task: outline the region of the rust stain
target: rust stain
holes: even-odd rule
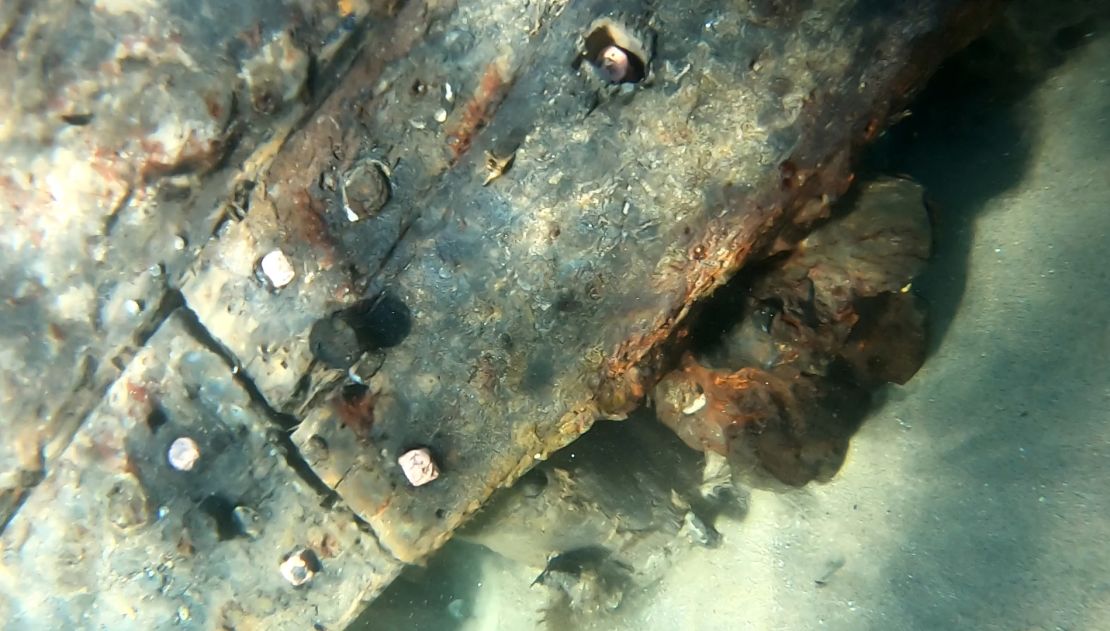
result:
[[[51,322],[48,326],[48,335],[55,343],[61,343],[65,341],[67,337],[63,328],[56,323]]]
[[[362,51],[342,84],[332,92],[305,126],[293,132],[282,142],[273,146],[281,150],[275,155],[252,200],[252,208],[257,204],[270,206],[278,224],[287,231],[286,241],[295,246],[303,241],[315,248],[317,264],[325,271],[334,267],[337,259],[336,247],[325,220],[326,203],[312,195],[319,175],[335,161],[342,162],[339,156],[356,154],[363,139],[363,126],[350,122],[367,108],[365,86],[375,84],[386,64],[405,55],[425,32],[427,15],[426,2],[405,2],[400,15],[380,28],[371,29],[376,36],[367,38],[378,45],[368,46]],[[266,192],[267,187],[278,182],[284,194],[271,200]],[[247,43],[256,45],[259,32],[257,28],[245,32]],[[347,131],[336,137],[336,127]]]
[[[223,120],[224,114],[224,109],[217,95],[209,93],[204,98],[207,110],[211,118],[218,121]]]
[[[145,386],[131,381],[126,381],[126,388],[131,399],[136,402],[141,404],[145,404],[149,402],[149,392]]]
[[[450,127],[447,134],[447,141],[453,157],[456,161],[469,150],[475,137],[488,122],[505,96],[511,84],[511,78],[507,72],[505,59],[498,59],[488,64],[473,95],[463,106],[461,115]]]
[[[374,395],[368,390],[355,390],[345,389],[332,399],[332,407],[335,414],[344,427],[350,430],[361,440],[368,440],[374,421]]]
[[[385,513],[392,503],[394,495],[391,494],[385,497],[385,498],[378,507],[371,515],[370,519],[376,519],[381,517],[383,513]],[[385,531],[380,528],[373,528],[380,536]]]
[[[772,251],[787,222],[781,220],[783,216],[793,217],[815,198],[835,199],[848,190],[853,178],[850,168],[850,148],[842,148],[811,166],[801,166],[795,161],[787,161],[768,175],[768,180],[756,189],[768,192],[763,198],[733,201],[737,209],[705,227],[702,239],[689,249],[690,258],[698,262],[681,281],[686,284],[671,309],[656,317],[645,332],[630,336],[617,347],[604,364],[601,385],[596,396],[600,410],[614,416],[626,415],[639,406],[646,392],[662,375],[658,373],[664,358],[664,347],[681,333],[681,324],[694,304],[707,296],[755,257]]]
[[[734,372],[715,370],[703,366],[687,354],[683,360],[683,373],[694,383],[698,385],[707,398],[707,406],[704,412],[705,421],[723,429],[725,438],[735,434],[737,430],[755,424],[766,422],[777,405],[785,410],[788,417],[797,418],[801,413],[797,402],[791,393],[789,382],[771,373],[752,367],[746,367]],[[764,389],[774,402],[776,406],[753,405],[751,400],[745,399],[744,393],[754,388]],[[706,446],[723,455],[728,455],[728,442],[706,444]]]
[[[323,213],[326,209],[325,204],[313,197],[307,188],[302,188],[291,195],[291,208],[285,209],[294,232],[312,246],[321,254],[317,262],[323,270],[330,269],[334,263],[335,253],[333,241],[323,217]]]
[[[140,470],[137,463],[134,458],[132,458],[130,454],[124,453],[122,458],[121,469],[124,473],[134,476],[138,478],[140,474]]]
[[[341,545],[335,536],[330,533],[324,533],[321,537],[319,543],[313,546],[321,558],[334,558],[340,554],[341,550]]]

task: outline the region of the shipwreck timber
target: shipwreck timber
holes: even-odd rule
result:
[[[0,617],[19,627],[341,628],[407,564],[432,554],[487,499],[603,418],[622,418],[660,381],[689,311],[741,269],[805,233],[851,185],[855,150],[879,134],[941,60],[980,31],[996,2],[671,2],[413,2],[342,2],[318,13],[248,3],[227,19],[216,2],[184,15],[174,2],[160,6],[176,31],[127,8],[73,9],[54,22],[51,3],[5,7],[0,35],[4,72],[17,80],[2,133],[7,326],[18,360],[4,365],[1,524]],[[401,459],[418,450],[437,472],[435,479],[414,487]],[[90,45],[59,55],[73,28],[85,28]]]

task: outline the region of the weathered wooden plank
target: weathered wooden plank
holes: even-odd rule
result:
[[[783,229],[805,229],[851,182],[851,151],[877,134],[893,110],[949,50],[978,30],[991,3],[870,4],[849,2],[779,3],[734,9],[707,2],[655,8],[639,3],[553,3],[537,16],[526,4],[468,5],[435,19],[427,35],[383,76],[380,63],[387,52],[363,56],[361,67],[275,162],[258,186],[243,239],[262,244],[240,260],[239,279],[249,278],[248,263],[271,247],[290,248],[300,284],[251,300],[250,315],[214,318],[217,301],[199,299],[201,291],[219,292],[220,282],[203,275],[185,292],[215,334],[233,349],[274,402],[307,412],[294,438],[312,457],[313,466],[374,529],[386,547],[403,561],[417,560],[432,551],[495,490],[583,432],[597,417],[626,415],[658,377],[662,352],[690,308],[748,261],[769,251]],[[383,295],[404,317],[352,323],[354,327],[412,330],[398,345],[361,340],[348,328],[349,344],[370,351],[351,370],[365,386],[329,390],[347,377],[312,360],[311,322],[363,300],[366,314]],[[594,21],[606,15],[655,44],[645,82],[607,87],[588,63],[573,65]],[[338,183],[356,166],[374,157],[392,166],[393,198],[376,215],[349,222]],[[416,489],[407,484],[396,458],[414,446],[430,448],[443,472],[438,481]],[[488,183],[488,160],[516,152],[510,171]],[[269,308],[288,314],[284,321],[259,315]],[[449,82],[457,101],[445,98]]]
[[[5,87],[0,96],[0,233],[0,333],[6,350],[0,357],[0,432],[0,528],[65,447],[91,409],[169,309],[162,308],[167,288],[175,288],[215,229],[234,208],[234,176],[261,161],[265,163],[300,116],[311,108],[350,58],[348,43],[368,14],[384,18],[389,3],[362,0],[317,4],[307,10],[302,2],[159,2],[5,2],[0,9],[0,71]]]
[[[128,366],[0,538],[0,629],[283,629],[338,628],[393,578],[402,565],[382,550],[347,510],[330,508],[287,464],[267,412],[230,375],[225,360],[192,338],[190,317],[171,316]],[[287,554],[310,549],[318,565],[312,579],[298,588],[290,584],[279,569]],[[181,438],[193,442],[197,458],[186,471],[172,466],[171,446]]]
[[[405,563],[429,555],[492,494],[602,419],[628,415],[668,367],[668,353],[691,309],[741,268],[804,232],[850,184],[853,151],[882,130],[888,118],[945,55],[977,32],[996,3],[990,0],[877,3],[841,0],[734,3],[571,0],[452,3],[413,1],[365,20],[365,44],[342,83],[316,110],[293,109],[268,145],[258,133],[241,153],[242,171],[191,183],[188,208],[235,208],[202,248],[166,267],[159,318],[180,304],[191,335],[178,340],[171,317],[148,344],[145,335],[160,320],[153,315],[124,354],[114,371],[69,389],[88,398],[49,455],[60,462],[4,534],[7,607],[28,620],[68,619],[92,626],[63,607],[42,609],[19,590],[31,554],[64,546],[58,538],[75,511],[89,511],[93,524],[112,524],[111,504],[93,502],[76,482],[85,467],[90,488],[164,494],[185,515],[199,515],[206,499],[165,482],[164,450],[121,402],[129,382],[120,378],[67,450],[68,439],[102,388],[121,371],[176,370],[179,354],[202,339],[211,384],[235,377],[238,386],[189,397],[167,382],[182,410],[215,406],[214,427],[231,427],[220,405],[249,405],[273,427],[293,431],[294,450],[268,469],[274,480],[249,483],[248,469],[273,461],[265,423],[250,421],[230,483],[237,499],[272,488],[287,510],[262,542],[204,540],[222,558],[185,556],[190,571],[204,577],[193,605],[181,594],[157,596],[150,615],[188,606],[190,624],[209,629],[224,620],[227,593],[252,600],[237,623],[245,627],[280,600],[267,625],[342,624]],[[164,533],[199,526],[131,511],[137,518],[85,536],[85,543],[123,551],[107,565],[92,566],[78,553],[79,589],[148,564],[158,546],[181,541]],[[272,567],[273,554],[289,554],[314,520],[343,544],[347,554],[298,592],[267,568],[257,584],[227,573],[235,558]],[[429,449],[439,469],[439,478],[417,488],[408,483],[397,459],[413,447]],[[98,591],[92,616],[132,615],[115,600],[149,593],[129,584]],[[311,507],[332,493],[365,522],[361,531],[343,515]],[[38,590],[65,581],[66,558],[34,580]],[[96,435],[111,437],[105,463],[90,460]],[[66,512],[37,528],[35,522],[59,496]],[[139,231],[112,239],[142,241],[157,221]],[[324,555],[324,538],[308,536],[306,545]],[[130,622],[151,626],[139,607]],[[342,590],[325,604],[324,587]]]

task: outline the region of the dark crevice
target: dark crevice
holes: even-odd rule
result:
[[[53,441],[67,445],[88,416],[104,396],[114,379],[98,378],[99,363],[94,356],[86,355],[81,358],[80,378],[52,420],[59,431]],[[40,441],[37,468],[32,469],[20,468],[18,484],[14,488],[0,489],[0,535],[4,532],[10,522],[29,496],[31,491],[46,478],[47,472],[46,461],[42,443]],[[58,440],[64,437],[64,441]]]
[[[156,308],[144,323],[136,329],[132,339],[136,349],[144,347],[165,321],[174,311],[185,304],[183,296],[179,291],[167,288],[163,293]]]
[[[163,293],[158,305],[133,335],[131,345],[126,345],[115,355],[102,364],[93,355],[86,355],[81,359],[80,378],[69,393],[64,404],[59,407],[52,422],[58,429],[54,441],[68,446],[73,437],[133,359],[137,349],[144,346],[173,311],[184,304],[183,296],[175,289]],[[29,494],[46,476],[46,464],[44,459],[39,470],[23,470],[18,488],[6,496],[0,492],[0,534],[4,531]],[[153,432],[159,424],[159,419],[154,411],[147,420]],[[127,203],[125,199],[117,208],[121,208]]]
[[[128,185],[127,189],[117,204],[115,204],[106,217],[102,230],[102,234],[106,237],[111,237],[114,228],[124,208],[128,206],[134,194],[134,185]]]
[[[232,539],[242,534],[234,516],[236,503],[221,494],[211,494],[199,503],[199,508],[213,520],[218,539],[223,542]]]
[[[235,382],[244,389],[252,401],[263,411],[270,422],[282,431],[272,432],[270,437],[281,450],[289,467],[322,498],[322,502],[333,506],[338,497],[337,492],[319,478],[292,441],[291,432],[300,423],[293,415],[279,411],[273,407],[260,391],[258,387],[242,368],[240,363],[233,353],[214,337],[203,324],[195,312],[191,310],[178,290],[172,290],[168,293],[177,294],[177,298],[182,303],[177,312],[185,330],[194,340],[221,358],[229,368]]]
[[[370,36],[374,32],[373,25],[380,24],[372,16],[368,16],[353,26],[351,34],[334,54],[329,62],[322,67],[312,55],[310,66],[306,75],[304,94],[306,104],[297,121],[292,125],[282,141],[278,153],[284,151],[286,143],[309,123],[319,115],[320,107],[332,93],[339,81],[348,76],[351,68],[359,58]],[[312,49],[306,45],[306,50]]]
[[[82,112],[65,114],[60,117],[66,124],[74,126],[84,126],[90,124],[93,117],[92,113]]]
[[[380,538],[370,523],[352,511],[350,516],[360,531],[372,538],[377,546],[379,548],[394,559],[400,559]]]
[[[356,287],[365,293],[378,279],[386,270],[397,255],[400,247],[405,240],[409,232],[420,219],[421,215],[417,214],[414,216],[407,216],[408,221],[402,225],[396,238],[382,257],[381,261],[375,270],[367,273],[366,277],[355,283]],[[402,268],[404,264],[398,264],[396,268]],[[443,220],[446,221],[446,214]]]
[[[160,403],[155,402],[152,406],[151,410],[147,416],[146,422],[152,434],[156,434],[158,430],[166,424],[169,420],[164,408]]]

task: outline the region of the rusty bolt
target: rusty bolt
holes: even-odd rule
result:
[[[193,469],[200,456],[200,452],[198,444],[192,438],[186,437],[179,437],[170,445],[167,456],[170,465],[175,469],[182,471],[188,471]]]
[[[298,587],[308,583],[320,569],[320,564],[315,554],[307,548],[301,548],[286,557],[280,566],[281,575],[292,585]]]
[[[438,478],[439,471],[430,451],[425,448],[417,448],[404,453],[398,461],[406,477],[411,484],[418,487],[431,482]]]

